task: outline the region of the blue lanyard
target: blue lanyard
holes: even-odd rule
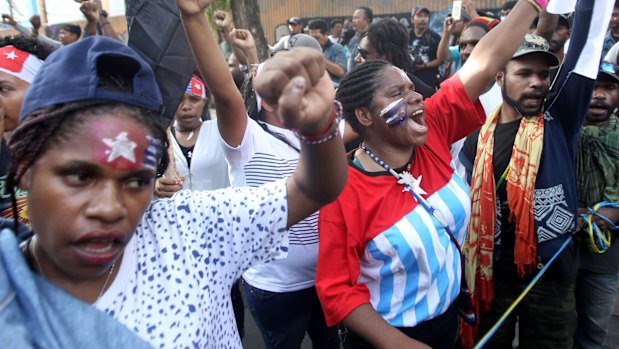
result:
[[[411,174],[405,171],[401,174],[398,173],[369,150],[362,144],[360,147],[371,159],[381,166],[396,178],[400,184],[404,185],[406,191],[410,193],[416,201],[438,221],[448,233],[451,239],[456,245],[460,252],[460,246],[451,231],[446,220],[439,210],[434,209],[430,203],[415,191],[411,185],[411,178],[414,180]]]
[[[619,225],[616,225],[606,217],[597,212],[599,208],[606,207],[619,208],[619,202],[614,203],[603,201],[588,209],[589,214],[584,214],[580,216],[587,224],[587,230],[593,251],[597,253],[604,253],[610,247],[611,241],[611,231],[615,231],[619,230]],[[593,219],[594,215],[595,216],[607,222],[610,227],[610,231],[604,231],[600,229]]]

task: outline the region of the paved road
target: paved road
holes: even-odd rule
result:
[[[245,314],[245,336],[243,339],[243,347],[246,349],[264,349],[262,337],[250,313],[246,307]],[[302,344],[301,349],[312,349],[311,342],[306,335],[304,342]]]
[[[243,345],[245,349],[264,349],[262,338],[250,314],[246,309],[245,316],[245,337],[243,340]],[[618,293],[617,304],[610,326],[604,349],[619,349],[619,295]],[[306,335],[305,341],[304,341],[300,349],[311,349],[311,343]]]
[[[619,349],[619,315],[614,315],[612,319],[604,347],[604,349]]]

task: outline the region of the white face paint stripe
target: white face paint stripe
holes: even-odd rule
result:
[[[120,132],[115,139],[105,138],[102,141],[111,148],[105,151],[105,155],[109,155],[107,161],[109,163],[120,157],[124,158],[132,163],[136,163],[135,153],[136,143],[128,139],[127,132]]]

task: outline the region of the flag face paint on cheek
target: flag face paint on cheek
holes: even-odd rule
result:
[[[162,149],[161,142],[157,139],[147,136],[148,145],[144,153],[143,166],[148,168],[157,169],[157,159]]]
[[[403,98],[399,98],[385,107],[380,113],[380,115],[385,121],[389,128],[394,128],[400,126],[403,124],[407,117],[406,112],[406,104]]]
[[[93,122],[89,135],[91,140],[93,160],[100,163],[117,170],[132,170],[144,167],[152,168],[156,168],[157,158],[160,152],[161,148],[160,142],[147,135],[145,131],[141,129],[135,124],[125,122],[111,119],[106,119]]]

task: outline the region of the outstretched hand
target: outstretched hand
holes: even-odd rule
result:
[[[263,69],[254,81],[255,90],[267,103],[277,109],[277,113],[286,127],[297,130],[302,134],[308,135],[315,134],[325,126],[332,111],[334,103],[334,89],[326,70],[324,58],[321,52],[310,48],[296,48],[289,51],[279,53],[265,62]]]
[[[209,7],[212,4],[213,0],[177,0],[177,4],[181,12],[185,15],[194,15],[203,13],[205,9]]]

